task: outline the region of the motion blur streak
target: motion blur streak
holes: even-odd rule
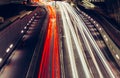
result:
[[[91,76],[89,70],[85,61],[85,58],[83,53],[82,52],[82,48],[80,46],[79,40],[76,34],[73,26],[70,20],[72,17],[73,12],[72,14],[69,9],[70,9],[72,8],[68,7],[67,3],[60,3],[57,5],[59,5],[61,13],[63,20],[62,18],[63,22],[63,26],[65,31],[65,35],[68,37],[66,37],[67,45],[69,50],[68,50],[71,66],[72,74],[73,78],[79,78],[78,70],[77,70],[75,61],[74,54],[76,52],[73,52],[72,44],[70,40],[70,33],[71,31],[71,38],[72,38],[76,48],[76,51],[79,57],[79,61],[81,62],[82,66],[80,67],[83,67],[83,70],[80,71],[83,71],[86,78],[91,78]],[[68,30],[69,28],[70,30],[69,32]],[[71,17],[69,17],[70,14]],[[65,19],[67,20],[64,20]]]
[[[39,0],[30,0],[33,2],[39,2]]]
[[[79,43],[79,36],[77,37],[76,33],[74,28],[78,28],[78,32],[80,32],[80,34],[83,40],[85,45],[86,45],[86,48],[92,58],[94,64],[100,77],[100,78],[104,78],[102,71],[101,71],[98,63],[95,59],[95,56],[92,55],[94,55],[91,51],[93,48],[95,51],[95,52],[99,58],[101,62],[104,67],[106,72],[109,76],[111,78],[117,78],[115,77],[113,72],[108,64],[108,62],[104,55],[103,54],[101,50],[98,46],[89,30],[83,21],[75,11],[76,10],[67,3],[65,2],[59,2],[59,3],[57,2],[58,5],[60,9],[63,22],[63,27],[66,37],[67,35],[66,40],[67,46],[69,47],[68,50],[68,52],[70,59],[72,74],[72,78],[77,78],[77,77],[79,78],[80,77],[78,73],[79,73],[75,66],[76,66],[74,59],[75,58],[70,58],[73,56],[71,55],[75,56],[72,54],[73,52],[73,50],[71,46],[73,46],[70,43],[70,41],[71,43],[70,38],[72,38],[75,46],[73,47],[76,47],[76,49],[74,53],[77,52],[78,56],[79,54],[79,59],[81,63],[85,77],[82,78],[88,78],[92,77],[91,73],[92,74],[91,70],[89,70],[88,65],[89,64],[85,62],[87,61],[84,59],[86,59],[82,50],[82,48]],[[71,37],[69,37],[70,35],[71,32]],[[91,46],[94,48],[89,47]],[[72,22],[73,20],[75,22]],[[80,75],[83,76],[83,75],[84,74]],[[71,19],[72,21],[70,21]],[[88,43],[89,41],[89,45]]]
[[[52,69],[53,69],[53,72],[52,72],[52,78],[60,78],[60,67],[59,67],[60,64],[59,64],[59,51],[58,51],[58,32],[57,31],[59,31],[57,30],[57,26],[54,27],[54,49],[53,49],[53,64],[52,65],[53,65]],[[54,65],[56,65],[54,66]],[[55,67],[55,66],[57,66]],[[56,72],[54,73],[54,72]]]
[[[60,66],[59,61],[60,63],[59,59],[59,55],[58,44],[58,29],[56,25],[56,13],[54,9],[52,9],[54,8],[48,5],[47,7],[49,12],[49,20],[48,29],[47,33],[44,47],[43,52],[42,59],[40,65],[39,73],[38,74],[38,78],[60,78],[60,68],[59,64]]]

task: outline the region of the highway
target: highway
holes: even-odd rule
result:
[[[13,48],[14,48],[14,51],[10,51],[12,52],[7,56],[7,60],[4,60],[5,59],[6,59],[4,56],[3,60],[3,61],[5,61],[2,66],[2,68],[0,72],[0,78],[25,78],[31,61],[31,59],[33,55],[36,45],[36,44],[38,40],[39,34],[42,27],[41,25],[42,25],[44,19],[43,19],[45,16],[45,10],[42,8],[37,8],[35,11],[28,15],[27,15],[22,19],[18,19],[17,22],[19,22],[23,23],[22,25],[20,23],[15,24],[17,23],[16,22],[10,26],[1,32],[2,33],[4,32],[4,34],[9,34],[9,39],[13,39],[11,35],[16,35],[16,33],[17,32],[21,34],[23,33],[25,34],[21,36],[23,37],[18,41],[17,41],[16,45],[13,45],[16,47],[10,46],[10,49]],[[24,29],[20,31],[16,30],[17,31],[15,32],[13,28],[19,29],[20,30],[20,28],[19,26],[24,26],[25,27],[21,27],[21,29]],[[7,30],[9,31],[14,31],[13,33],[9,32],[9,33],[4,31],[7,31]],[[22,37],[20,36],[22,35],[17,34],[18,37]],[[2,38],[4,38],[8,37],[8,36],[4,35],[4,37]],[[14,38],[18,40],[20,38]],[[13,42],[9,41],[7,42],[11,43]],[[18,27],[17,25],[19,24],[20,24]],[[3,51],[3,53],[7,53],[5,52]],[[8,30],[9,29],[11,28],[11,30]],[[1,55],[2,57],[2,52]],[[25,24],[24,22],[25,20]],[[24,19],[25,18],[27,19]]]
[[[113,73],[117,76],[115,77],[119,76],[118,77],[120,76],[118,75],[119,73],[120,75],[119,70],[117,66],[115,61],[110,53],[110,52],[103,38],[100,33],[97,29],[97,26],[100,30],[100,27],[98,27],[100,24],[94,20],[92,19],[94,18],[92,18],[88,15],[82,11],[79,10],[80,15],[83,20],[89,29],[97,43],[101,50],[105,56],[110,65],[110,67],[113,69],[111,70],[115,72]],[[105,40],[108,41],[107,37]],[[102,72],[104,72],[103,70]]]
[[[69,7],[71,6],[66,3],[62,3],[64,4],[59,5],[61,9],[61,11],[62,13],[63,9],[65,9],[66,6],[66,10],[63,11],[66,13],[62,14],[61,12],[62,18],[63,18],[63,26],[68,26],[70,28],[64,28],[64,31],[65,35],[63,36],[67,35],[66,40],[66,44],[64,44],[70,47],[67,47],[68,51],[69,58],[68,56],[66,57],[68,57],[67,60],[70,60],[71,71],[70,68],[66,69],[67,70],[73,72],[69,75],[73,75],[69,77],[74,78],[83,76],[83,78],[86,77],[95,76],[93,75],[98,76],[99,74],[99,76],[100,78],[103,77],[111,77],[111,78],[115,77],[113,72],[110,67],[107,63],[107,61],[105,57],[102,53],[101,49],[100,49],[92,36],[90,32],[86,26],[80,18],[77,17],[80,17],[76,14],[74,9]],[[98,75],[95,74],[94,73],[95,70],[93,70],[92,74],[88,68],[88,65],[86,64],[88,64],[85,60],[87,56],[84,56],[84,51],[83,51],[81,46],[79,45],[81,44],[77,44],[81,41],[78,39],[78,42],[77,40],[77,36],[79,37],[80,33],[83,39],[84,43],[84,44],[91,57],[92,60],[91,60],[94,64],[94,66],[95,66],[98,73],[97,73]],[[76,56],[74,55],[80,55],[76,58],[80,58],[79,62],[80,61],[81,62],[81,66],[80,68],[83,68],[84,76],[83,73],[80,75],[79,69],[78,67],[77,69],[77,64],[75,63],[76,59],[75,61]],[[75,44],[76,46],[75,52],[73,48],[72,50],[72,45],[73,45],[75,49]],[[77,49],[79,49],[77,54],[75,54],[75,53]],[[72,38],[73,35],[73,39],[72,42],[70,41]],[[101,64],[102,62],[102,66],[97,66]],[[89,67],[90,68],[95,68],[91,66],[90,66]],[[69,19],[73,19],[72,22],[70,22],[71,20]],[[66,31],[69,29],[70,29],[70,31]],[[65,19],[67,19],[66,22],[65,21]],[[73,41],[74,39],[74,43],[72,43]],[[68,67],[70,66],[66,66],[66,68]],[[67,16],[64,16],[65,14]],[[76,31],[76,32],[73,31],[77,30]],[[79,67],[80,65],[80,64],[78,65]],[[71,37],[69,36],[72,35]],[[101,68],[104,67],[106,68]],[[68,74],[67,75],[69,78]],[[88,21],[87,23],[89,23]],[[77,22],[77,26],[76,24]],[[71,34],[70,32],[71,30]],[[65,65],[67,65],[66,63]],[[79,72],[79,76],[78,74]],[[81,47],[81,50],[80,49]],[[81,52],[81,55],[80,53]],[[96,53],[93,53],[94,52]],[[64,24],[65,23],[65,25]]]
[[[37,6],[36,9],[27,14],[27,12],[22,18],[18,17],[14,22],[4,29],[0,31],[0,45],[0,51],[0,78],[118,78],[120,77],[120,73],[119,66],[111,53],[111,51],[107,45],[107,43],[106,43],[110,37],[106,35],[102,35],[101,30],[105,30],[104,27],[102,28],[101,24],[102,23],[97,20],[96,20],[91,16],[78,8],[77,6],[73,6],[68,3],[64,1],[53,1],[49,2],[37,2]],[[108,31],[106,34],[109,33]]]

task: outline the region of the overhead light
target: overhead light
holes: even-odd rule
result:
[[[26,24],[29,25],[29,23]]]
[[[25,29],[27,29],[26,25],[24,28]]]
[[[34,19],[34,16],[31,18]]]
[[[82,13],[84,13],[83,10]]]
[[[88,16],[89,19],[92,17]]]
[[[13,46],[13,44],[12,44],[8,47],[12,48]]]
[[[98,24],[95,25],[98,27]]]
[[[92,17],[91,20],[93,20]]]
[[[0,59],[0,63],[1,63],[3,59],[1,57]]]
[[[31,23],[31,20],[28,22]]]
[[[9,47],[6,51],[7,54],[10,50],[10,49]]]
[[[24,33],[23,29],[22,31],[21,29],[21,33]]]
[[[116,54],[116,58],[119,59],[120,59],[118,55],[119,54]]]
[[[31,18],[31,22],[33,19],[34,18]]]
[[[96,22],[97,21],[92,22],[95,24]]]
[[[88,16],[87,13],[86,16]]]
[[[35,17],[37,14],[38,13],[35,13]]]
[[[105,38],[106,41],[108,41],[108,38]]]

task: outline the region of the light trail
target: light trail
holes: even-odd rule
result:
[[[62,7],[61,4],[58,3],[58,4],[60,8],[61,13],[63,22],[63,27],[66,38],[66,43],[67,43],[66,47],[68,48],[68,52],[70,60],[70,62],[72,73],[73,78],[78,78],[77,68],[76,67],[75,60],[73,52],[72,41],[71,40],[70,31],[68,31],[68,27],[66,26],[67,24],[66,20],[64,19],[66,19],[64,15],[65,15]]]
[[[112,71],[107,63],[108,63],[105,57],[102,53],[100,49],[96,43],[90,32],[84,23],[80,18],[79,16],[68,3],[63,2],[61,3],[59,2],[58,4],[61,12],[63,23],[63,27],[64,25],[67,26],[68,24],[68,28],[66,28],[64,26],[64,32],[65,30],[66,29],[68,29],[65,31],[68,31],[70,29],[69,33],[66,33],[67,37],[70,39],[71,39],[68,34],[71,32],[71,34],[75,43],[77,50],[79,50],[78,52],[80,52],[77,54],[82,55],[83,58],[81,58],[80,59],[82,63],[83,67],[84,66],[86,65],[85,60],[83,63],[83,60],[81,59],[85,58],[83,56],[85,55],[79,53],[82,51],[80,49],[80,47],[78,49],[78,46],[80,46],[78,43],[77,38],[75,35],[77,34],[75,33],[73,28],[72,25],[72,23],[74,27],[73,21],[71,24],[69,16],[70,17],[76,18],[73,20],[75,22],[76,20],[77,26],[77,27],[79,31],[82,36],[86,46],[92,58],[97,70],[99,74],[100,78],[104,78],[104,77],[97,63],[94,55],[91,50],[90,43],[89,45],[88,40],[92,45],[92,46],[94,49],[97,55],[100,59],[102,63],[102,64],[105,68],[105,71],[106,69],[108,75],[112,78],[116,78],[115,77]],[[75,72],[77,72],[76,68],[73,69],[72,66],[75,66],[74,62],[76,61],[72,61],[75,59],[73,58],[74,59],[70,59],[72,63],[71,66],[73,73],[74,71],[73,77],[77,78],[76,77],[78,76],[78,73],[75,74]],[[90,77],[90,74],[88,74],[89,70],[86,71],[86,67],[88,69],[87,66],[85,67],[82,68],[84,68],[84,72],[85,72],[87,78]],[[72,49],[70,45],[71,45],[70,40],[67,45],[71,48],[70,49]],[[68,12],[66,11],[67,9],[68,11]],[[69,50],[71,51],[73,50]],[[81,57],[80,55],[79,57]],[[64,20],[65,19],[67,20]]]
[[[75,62],[73,49],[72,49],[71,45],[72,45],[71,41],[70,34],[71,33],[73,40],[73,41],[75,44],[77,52],[79,56],[79,60],[81,61],[82,65],[82,66],[84,70],[83,72],[85,73],[86,78],[89,78],[87,77],[91,78],[90,72],[86,64],[85,57],[84,59],[84,54],[82,52],[81,45],[80,45],[78,37],[76,35],[75,31],[71,22],[69,14],[70,14],[68,10],[69,9],[71,8],[67,8],[67,5],[62,3],[58,3],[58,4],[60,8],[61,13],[63,22],[63,25],[66,37],[67,45],[69,55],[71,66],[73,77],[74,78],[79,78],[78,73]]]
[[[83,29],[81,27],[80,29],[81,23],[80,21],[76,21],[80,19],[77,17],[79,17],[74,10],[70,5],[67,4],[65,4],[69,6],[65,6],[69,9],[66,9],[70,11],[68,12],[71,13],[71,18],[72,16],[75,21],[72,23],[74,23],[74,27],[76,23],[77,25],[76,26],[79,26],[79,30],[83,38],[84,44],[85,42],[86,47],[88,50],[95,65],[98,72],[100,76],[100,78],[103,78],[103,76],[100,70],[100,68],[99,68],[93,53],[90,46],[89,42],[86,37],[84,31],[83,33]],[[72,28],[71,26],[70,28]],[[71,31],[73,31],[72,29]],[[71,7],[71,8],[70,9],[70,7]],[[89,78],[89,75],[88,76]]]
[[[92,36],[88,28],[87,29],[87,25],[86,27],[85,24],[82,20],[81,18],[80,20],[80,16],[78,21],[81,21],[82,24],[81,25],[83,29],[83,30],[87,37],[90,41],[90,42],[95,50],[95,51],[97,54],[97,55],[100,59],[102,63],[105,68],[105,69],[111,78],[115,78],[115,76],[110,68],[110,66],[106,63],[108,63],[105,57],[100,49]],[[81,31],[81,30],[80,29],[80,31]]]
[[[40,64],[39,75],[38,73],[38,78],[60,78],[60,70],[59,57],[59,53],[58,38],[58,29],[56,25],[56,13],[54,9],[52,9],[54,8],[48,5],[47,7],[49,12],[49,21],[47,34],[44,47],[43,52],[42,59]],[[52,48],[51,50],[51,46],[53,46]],[[53,38],[53,43],[52,41]],[[51,55],[53,56],[50,56]]]
[[[78,70],[76,64],[74,48],[73,47],[77,48],[76,49],[76,51],[79,57],[79,61],[81,62],[83,70],[81,71],[84,72],[86,78],[91,78],[93,77],[91,72],[88,66],[87,61],[87,60],[84,53],[82,49],[81,43],[79,39],[78,33],[79,32],[82,37],[87,50],[88,50],[91,57],[96,68],[100,78],[104,78],[103,73],[101,71],[97,61],[94,54],[93,54],[91,46],[92,44],[92,46],[100,60],[101,60],[102,64],[104,67],[107,73],[110,77],[111,78],[115,78],[115,77],[112,71],[107,63],[108,63],[105,57],[96,43],[90,32],[87,27],[84,23],[82,19],[80,18],[79,14],[76,13],[74,9],[68,3],[62,2],[57,2],[57,6],[58,5],[61,12],[62,19],[63,21],[63,29],[65,36],[65,40],[66,44],[65,48],[67,49],[68,55],[69,57],[72,74],[72,78],[79,78],[79,75]],[[46,6],[48,7],[50,19],[48,28],[48,32],[46,37],[45,44],[43,52],[42,60],[40,66],[40,71],[38,77],[39,78],[57,78],[55,77],[60,78],[60,68],[59,53],[58,46],[59,48],[58,37],[58,32],[56,24],[56,15],[54,10],[50,6]],[[49,46],[53,46],[51,51],[51,47]],[[74,44],[76,46],[73,46],[73,42]],[[51,64],[50,62],[52,62],[52,66]],[[53,38],[53,43],[52,41]],[[51,55],[52,52],[52,57]],[[76,32],[77,30],[78,32]]]
[[[102,63],[105,68],[105,69],[110,77],[112,78],[116,78],[115,73],[114,75],[114,71],[112,71],[112,69],[110,65],[105,57],[103,53],[98,46],[96,42],[90,32],[88,28],[87,27],[87,26],[82,27],[84,28],[84,31],[87,37],[87,39],[88,37],[90,41],[93,46],[93,47],[96,51],[97,55],[100,59]],[[77,8],[77,9],[79,12],[78,13],[81,11]],[[85,25],[84,21],[83,24],[84,25]],[[92,17],[91,19],[93,20]],[[81,18],[80,20],[82,21]],[[79,16],[79,18],[80,18],[80,17]],[[95,21],[94,22],[95,24]],[[98,27],[98,24],[97,25]],[[100,29],[101,29],[101,28],[100,27]],[[87,33],[89,34],[86,34]]]

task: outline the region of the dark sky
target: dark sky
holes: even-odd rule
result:
[[[0,4],[6,4],[10,2],[10,0],[0,0]]]
[[[7,4],[11,2],[15,2],[24,1],[22,0],[0,0],[0,5],[3,4]]]

